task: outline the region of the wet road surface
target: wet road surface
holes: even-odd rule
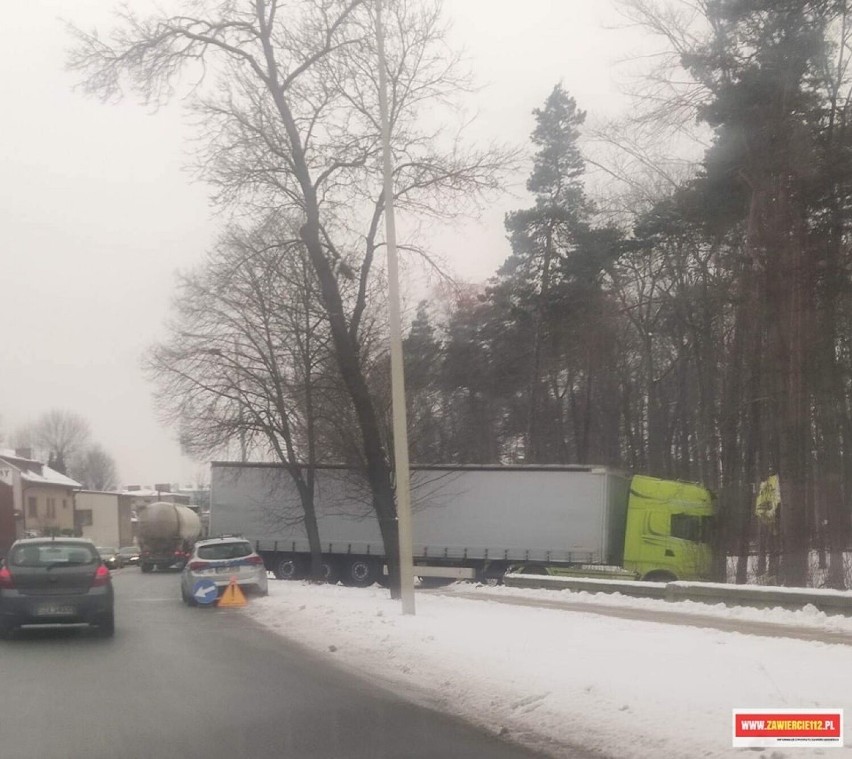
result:
[[[415,705],[321,661],[241,615],[239,610],[192,609],[180,603],[178,574],[142,574],[134,567],[113,572],[116,595],[116,637],[105,641],[85,630],[22,630],[10,641],[0,641],[0,758],[7,759],[177,759],[181,758],[240,759],[247,757],[307,759],[458,758],[471,759],[529,759],[536,755],[483,733],[461,722]]]

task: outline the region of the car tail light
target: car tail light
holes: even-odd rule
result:
[[[108,568],[103,564],[98,566],[92,581],[92,587],[103,586],[108,584],[111,578]]]
[[[0,589],[14,589],[14,584],[11,573],[7,567],[3,566],[0,570]]]
[[[193,561],[188,564],[190,570],[194,571],[204,569],[209,566],[209,562],[205,561]]]
[[[258,565],[263,565],[264,561],[263,561],[262,557],[256,555],[248,557],[245,561],[246,564],[260,566]]]

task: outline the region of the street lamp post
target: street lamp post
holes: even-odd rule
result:
[[[399,280],[393,193],[393,174],[390,141],[390,125],[388,109],[386,67],[382,18],[382,0],[376,0],[376,25],[379,77],[379,101],[382,131],[384,184],[383,190],[386,233],[388,272],[390,349],[391,361],[393,433],[396,491],[402,613],[414,615],[415,611],[408,447],[399,293]]]

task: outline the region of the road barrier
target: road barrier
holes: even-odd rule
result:
[[[712,604],[723,603],[727,606],[744,606],[756,608],[782,608],[796,610],[809,605],[828,614],[838,614],[852,616],[852,592],[821,589],[691,582],[680,581],[664,583],[516,574],[507,574],[503,583],[511,587],[580,591],[592,593],[620,593],[627,596],[663,599],[671,602],[688,600],[701,603]]]

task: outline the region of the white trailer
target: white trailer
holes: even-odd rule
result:
[[[630,478],[602,467],[571,466],[485,467],[470,466],[440,467],[412,467],[413,547],[416,574],[423,577],[497,579],[512,565],[622,565]],[[281,578],[296,578],[308,568],[309,550],[298,491],[286,469],[279,465],[216,462],[212,464],[210,534],[240,534],[253,542],[271,570]],[[315,500],[325,573],[353,585],[368,585],[382,576],[385,552],[364,475],[353,469],[335,466],[317,466]]]

